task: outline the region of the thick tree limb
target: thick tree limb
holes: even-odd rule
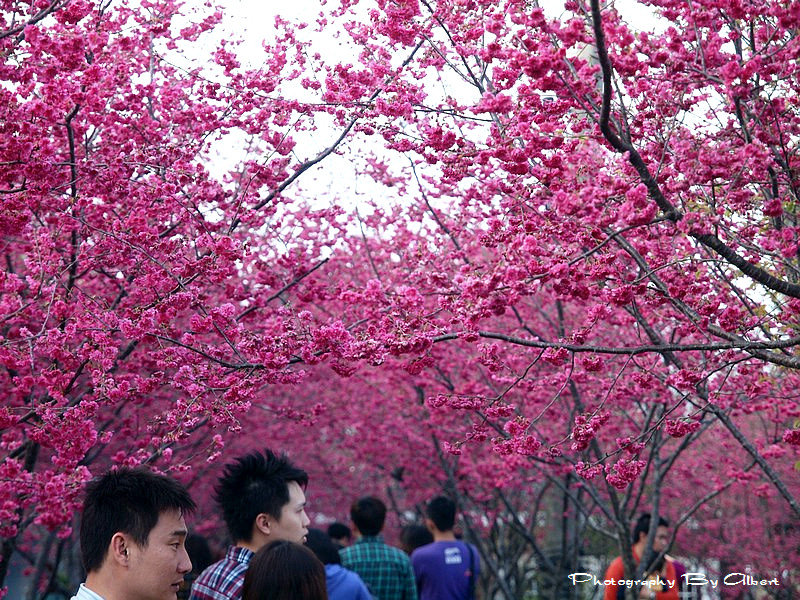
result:
[[[659,353],[695,351],[705,351],[714,352],[728,350],[739,350],[746,351],[788,348],[800,345],[800,336],[772,342],[762,341],[733,340],[728,342],[706,343],[669,344],[665,343],[627,347],[600,346],[575,344],[564,342],[555,342],[522,338],[500,333],[487,331],[480,331],[476,334],[482,338],[498,340],[522,346],[537,348],[562,348],[574,353],[584,353],[588,352],[600,354],[623,355],[634,355],[650,353]],[[432,342],[441,342],[462,338],[463,334],[451,333],[434,337]]]
[[[641,181],[646,186],[649,195],[668,219],[676,224],[685,216],[664,195],[658,183],[641,156],[631,142],[621,139],[612,128],[610,120],[613,70],[606,45],[599,0],[591,0],[592,21],[598,56],[602,72],[603,90],[599,124],[603,136],[616,151],[623,154],[627,153],[629,162],[637,172]],[[688,235],[704,246],[712,250],[749,277],[767,288],[794,298],[800,298],[800,285],[788,282],[773,275],[742,257],[715,235],[691,230]]]

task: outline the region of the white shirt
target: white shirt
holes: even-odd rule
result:
[[[87,588],[85,584],[81,583],[77,592],[72,598],[71,600],[104,600],[103,598],[94,592]]]

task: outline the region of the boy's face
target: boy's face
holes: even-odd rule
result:
[[[670,538],[668,528],[663,526],[659,526],[656,531],[655,539],[653,545],[654,551],[659,553],[666,549]]]
[[[668,528],[663,526],[657,526],[656,532],[653,544],[653,552],[660,553],[667,547],[670,537]],[[641,543],[646,543],[647,537],[647,533],[640,533],[639,538]]]
[[[184,544],[187,533],[187,528],[181,512],[177,510],[170,510],[160,514],[158,522],[149,535],[147,544],[142,547],[131,543],[128,550],[129,569],[127,573],[126,598],[130,600],[174,600],[183,580],[183,576],[191,570],[191,563]]]
[[[276,520],[269,516],[269,540],[285,540],[303,544],[310,521],[305,511],[306,499],[302,487],[296,482],[291,480],[288,484],[289,494],[289,502],[282,507],[280,519]]]

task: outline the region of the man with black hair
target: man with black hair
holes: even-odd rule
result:
[[[304,492],[309,479],[305,471],[293,465],[285,455],[278,456],[268,449],[264,453],[254,452],[241,457],[226,466],[215,490],[216,500],[220,506],[233,543],[224,558],[203,571],[192,585],[190,600],[237,600],[241,598],[245,574],[253,555],[260,549],[275,540],[282,540],[303,543],[310,521],[305,511],[306,501]]]
[[[669,543],[669,522],[665,519],[659,516],[652,547],[652,553],[647,552],[647,540],[651,524],[651,517],[650,513],[644,513],[638,519],[633,529],[632,536],[632,552],[634,561],[638,564],[644,555],[650,555],[652,562],[644,572],[642,579],[648,583],[642,585],[639,597],[644,600],[678,600],[678,591],[677,580],[674,565],[664,556],[657,560],[658,555],[665,551]],[[605,585],[604,600],[616,600],[624,598],[625,586],[620,586],[615,583],[626,579],[622,557],[617,557],[608,567],[604,579],[609,582],[616,582]]]
[[[439,496],[430,501],[427,506],[425,523],[433,538],[433,542],[420,547],[413,551],[411,558],[420,600],[472,600],[475,596],[475,585],[480,563],[477,548],[456,538],[454,531],[456,508],[455,503],[447,497]]]
[[[340,522],[334,522],[329,525],[327,529],[327,534],[338,548],[349,546],[352,540],[352,531],[348,526]]]
[[[93,480],[87,486],[80,526],[80,542],[82,562],[87,576],[72,600],[175,600],[185,574],[191,570],[191,562],[184,545],[188,533],[184,518],[185,514],[195,509],[195,504],[186,489],[174,479],[142,469],[119,468]]]
[[[411,555],[413,551],[422,546],[432,543],[434,539],[430,530],[424,525],[414,523],[403,526],[401,530],[400,535],[400,547],[406,554]]]
[[[358,537],[353,544],[339,551],[343,567],[357,573],[365,583],[376,600],[417,600],[417,594],[412,567],[409,558],[402,550],[387,545],[380,534],[384,524],[386,513],[386,506],[380,499],[373,497],[364,497],[352,503],[350,511],[352,521]]]

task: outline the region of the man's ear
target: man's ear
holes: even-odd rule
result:
[[[254,527],[259,531],[265,535],[270,535],[270,516],[265,513],[260,513],[256,516]]]
[[[121,532],[117,532],[112,537],[109,547],[108,559],[121,566],[127,567],[129,563],[129,556],[131,545],[131,541],[128,536]]]

